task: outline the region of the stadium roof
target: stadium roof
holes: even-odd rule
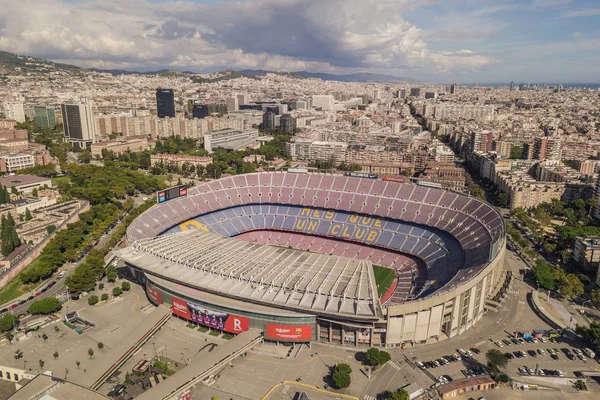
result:
[[[181,283],[210,292],[234,298],[316,314],[343,315],[369,319],[380,318],[381,312],[371,262],[252,243],[199,230],[192,230],[134,241],[130,247],[116,252],[119,257],[128,263],[148,273],[174,282]]]

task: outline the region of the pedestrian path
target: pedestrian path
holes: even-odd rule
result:
[[[390,361],[386,364],[397,370],[401,370],[401,365],[399,365],[396,363],[392,361]]]
[[[364,400],[376,400],[376,397],[374,396],[369,395],[365,395],[363,399]]]

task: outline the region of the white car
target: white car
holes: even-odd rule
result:
[[[538,375],[543,376],[545,376],[545,374],[543,370],[541,369],[540,369],[536,372],[538,372]]]
[[[559,370],[556,370],[556,374],[557,373],[559,377],[563,377],[565,376],[563,372]]]
[[[545,356],[545,353],[543,349],[538,349],[538,354],[542,356]]]
[[[553,350],[555,349],[550,348],[549,350],[548,348],[548,353],[552,355],[554,355],[557,353]]]
[[[547,339],[543,337],[540,337],[540,342],[545,343],[547,342]]]
[[[461,361],[462,360],[461,356],[457,353],[456,353],[453,355],[454,357],[457,361]]]
[[[534,343],[538,343],[538,339],[534,337],[532,339],[533,344]]]
[[[573,352],[577,354],[578,355],[583,354],[582,350],[581,350],[577,348],[573,348]]]
[[[494,343],[499,347],[502,348],[504,347],[504,344],[503,343],[499,341],[495,341]]]
[[[431,361],[433,362],[433,363],[436,367],[440,367],[440,363],[436,360]]]
[[[584,357],[582,354],[578,354],[578,358],[582,361],[586,361],[585,355]]]

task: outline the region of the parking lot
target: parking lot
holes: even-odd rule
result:
[[[521,337],[517,338],[507,336],[497,337],[484,344],[467,349],[458,349],[454,352],[440,355],[429,359],[418,360],[417,365],[429,374],[441,385],[453,380],[487,374],[483,368],[487,363],[485,353],[491,349],[496,349],[502,352],[508,360],[506,370],[510,376],[529,375],[567,377],[580,377],[579,371],[600,371],[600,365],[596,360],[586,355],[584,344],[576,342],[570,338],[558,338],[551,341],[547,338],[525,340]]]

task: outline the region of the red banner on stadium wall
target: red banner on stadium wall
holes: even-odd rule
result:
[[[162,304],[162,292],[161,292],[155,288],[147,281],[146,284],[146,291],[148,296],[152,302],[158,305]]]
[[[312,326],[289,326],[273,324],[267,324],[267,338],[271,339],[290,340],[288,341],[297,340],[312,340]]]
[[[182,300],[175,297],[172,297],[172,310],[173,314],[174,314],[185,319],[191,320],[191,314],[189,309],[185,301]]]
[[[172,296],[172,312],[176,315],[183,318],[211,328],[216,329],[230,333],[239,334],[249,329],[249,319],[246,317],[239,316],[209,309],[197,305],[193,303],[188,302]]]

